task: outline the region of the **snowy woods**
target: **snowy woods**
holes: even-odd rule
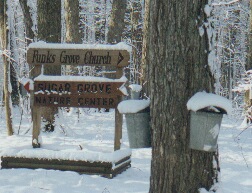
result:
[[[189,141],[190,113],[185,106],[189,98],[198,92],[214,93],[226,101],[232,102],[232,109],[228,108],[229,119],[244,120],[243,128],[249,128],[252,121],[252,86],[251,22],[252,4],[247,0],[193,0],[193,2],[181,0],[94,0],[0,0],[0,110],[6,114],[0,116],[0,121],[6,125],[7,136],[13,136],[14,142],[18,137],[25,138],[22,148],[15,148],[12,143],[10,149],[0,151],[1,155],[22,156],[28,159],[41,159],[49,155],[48,159],[85,160],[112,163],[112,170],[120,169],[125,164],[130,167],[131,151],[125,137],[124,122],[127,113],[148,113],[151,139],[151,150],[134,150],[132,162],[145,156],[149,163],[145,165],[146,160],[141,160],[145,179],[151,179],[144,188],[152,193],[194,192],[200,188],[202,193],[220,191],[214,184],[218,183],[220,167],[218,147],[216,152],[202,152],[187,148]],[[87,103],[80,97],[73,107],[43,107],[33,106],[34,94],[34,81],[84,81],[88,79],[94,82],[92,86],[69,84],[62,90],[70,95],[73,90],[77,96],[85,92],[89,94],[99,91],[110,94],[113,89],[118,90],[126,96],[114,96],[113,100],[123,101],[118,107],[114,105],[111,109],[112,100],[102,98],[103,107],[95,105],[87,108],[77,108],[80,103]],[[91,49],[96,47],[103,56],[94,56],[89,52],[90,61],[88,65],[67,65],[83,56],[80,50]],[[24,149],[32,135],[32,146],[40,149],[41,136],[49,137],[49,144],[37,152],[33,149]],[[43,45],[55,55],[47,55],[47,62],[43,62],[36,49],[43,49]],[[132,85],[139,86],[140,97],[136,100],[126,95],[132,91]],[[117,66],[93,65],[95,59],[100,64],[110,64],[112,53],[116,51]],[[62,54],[62,49],[72,49],[79,53],[71,58]],[[59,65],[47,65],[53,63],[57,54],[63,57]],[[33,63],[28,61],[28,49],[33,49]],[[217,104],[222,107],[222,100],[212,98],[213,106]],[[121,81],[120,88],[111,88],[112,82]],[[120,62],[126,58],[129,65],[118,66]],[[95,192],[112,193],[106,187]],[[251,160],[242,154],[247,166]],[[214,133],[216,137],[221,126],[218,124]],[[57,83],[58,92],[62,87],[61,83]],[[53,147],[53,143],[57,144],[59,148]],[[34,63],[35,59],[41,67]],[[210,107],[218,112],[218,108]],[[86,134],[82,127],[88,130]],[[226,124],[223,128],[230,128]],[[98,149],[103,151],[95,153]],[[34,124],[38,127],[35,131]],[[127,56],[121,54],[127,52]],[[82,138],[88,141],[82,142]]]
[[[209,58],[209,63],[214,74],[216,81],[215,90],[221,95],[233,100],[236,105],[240,107],[242,102],[240,97],[233,93],[232,90],[245,74],[245,68],[248,54],[248,44],[249,22],[250,10],[248,1],[241,0],[239,1],[212,1],[210,9],[211,18],[208,25],[214,26],[213,37],[213,49]],[[13,88],[12,93],[12,100],[14,104],[21,104],[25,93],[19,83],[22,78],[29,76],[29,68],[25,58],[27,46],[31,41],[26,35],[28,33],[25,28],[26,16],[25,18],[20,4],[18,0],[7,0],[8,7],[9,51],[1,50],[7,53],[11,63],[10,68],[10,76],[11,84]],[[140,83],[140,79],[142,75],[141,65],[143,28],[144,8],[144,0],[131,0],[127,2],[127,9],[124,18],[125,26],[120,40],[132,46],[132,57],[130,66],[125,70],[129,73],[130,83]],[[107,36],[111,10],[112,6],[111,1],[105,0],[96,0],[86,1],[84,0],[79,2],[80,7],[79,14],[80,17],[79,26],[83,43],[100,43],[104,44],[108,43]],[[33,25],[31,27],[34,34],[33,42],[39,41],[37,34],[37,3],[33,0],[27,0],[27,7],[31,17]],[[61,29],[61,42],[66,42],[66,25],[65,16],[64,1],[62,0]],[[3,102],[3,62],[1,56],[0,65],[1,70],[0,83],[0,101]],[[81,75],[91,75],[95,72],[88,67],[83,67],[77,72]],[[203,28],[199,28],[199,34],[203,33]],[[62,74],[66,73],[63,67]]]

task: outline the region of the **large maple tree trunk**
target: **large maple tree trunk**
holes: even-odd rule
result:
[[[150,13],[147,43],[147,54],[149,65],[151,104],[152,146],[153,144],[152,155],[150,189],[150,193],[196,193],[202,187],[209,189],[212,185],[216,176],[213,166],[213,161],[214,153],[192,150],[189,147],[189,112],[185,106],[190,97],[197,92],[204,90],[209,92],[213,92],[213,79],[208,64],[208,59],[209,45],[206,31],[201,37],[198,30],[206,20],[206,16],[204,10],[207,0],[151,0],[149,7]]]

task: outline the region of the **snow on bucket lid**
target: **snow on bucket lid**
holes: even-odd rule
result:
[[[136,113],[140,111],[145,109],[150,106],[150,100],[127,100],[120,102],[118,105],[118,109],[121,114],[132,113]]]
[[[129,85],[129,87],[132,91],[139,92],[142,90],[142,86],[138,84],[133,84]]]
[[[232,110],[232,104],[230,100],[226,99],[226,98],[212,93],[208,93],[204,91],[203,92],[199,92],[192,96],[187,103],[187,108],[188,110],[197,111],[203,109],[207,107],[215,107],[220,108],[226,111],[228,113],[226,114],[231,114]]]

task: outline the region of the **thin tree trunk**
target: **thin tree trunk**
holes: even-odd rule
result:
[[[246,65],[245,63],[245,68],[246,70],[250,70],[252,67],[252,0],[250,0],[250,17],[249,21],[250,21],[249,23],[250,27],[250,31],[248,39],[249,39],[248,58]]]
[[[60,43],[61,41],[61,0],[39,0],[37,1],[38,11],[38,40],[40,40],[44,41],[48,43]],[[49,65],[44,67],[44,74],[49,75],[61,75],[61,66],[51,66]]]
[[[206,16],[204,10],[207,0],[150,0],[150,14],[147,43],[148,43],[146,55],[149,67],[149,71],[151,102],[151,124],[153,132],[152,143],[152,159],[151,168],[150,193],[196,193],[202,187],[208,190],[213,185],[216,175],[213,166],[213,161],[214,153],[192,150],[189,147],[189,112],[187,109],[186,104],[190,97],[197,92],[202,90],[213,92],[213,78],[208,65],[208,54],[209,50],[208,39],[206,29],[204,35],[200,36],[199,32],[199,28],[206,20]]]
[[[121,42],[123,30],[124,30],[125,24],[124,20],[127,4],[127,0],[113,0],[112,9],[109,24],[109,28],[107,36],[107,39],[108,43],[113,44],[115,44]]]
[[[13,135],[13,131],[11,113],[11,93],[9,88],[10,82],[10,62],[9,62],[7,57],[5,53],[1,56],[3,57],[4,69],[4,99],[5,103],[6,119],[7,132],[9,136],[12,135]],[[3,51],[6,51],[8,48],[8,35],[7,20],[7,4],[6,0],[0,0],[0,29],[1,47]]]
[[[109,44],[115,44],[121,42],[122,38],[122,35],[125,25],[124,19],[127,6],[127,0],[113,0],[112,8],[109,23],[109,27],[107,36],[107,40]],[[106,67],[106,71],[115,71],[115,67]],[[115,74],[106,74],[105,76],[108,78],[115,78]]]
[[[143,39],[142,33],[143,35],[142,26],[142,4],[141,0],[134,0],[136,1],[132,2],[131,16],[132,28],[132,42],[133,46],[132,53],[132,57],[135,71],[134,76],[134,83],[135,83],[139,84],[140,82],[141,61],[142,53],[142,37]]]
[[[65,11],[66,29],[66,42],[69,43],[82,43],[81,35],[79,25],[80,21],[79,12],[79,0],[65,0],[64,7],[65,5]]]
[[[79,11],[79,0],[65,0],[64,3],[65,12],[66,30],[66,42],[69,43],[82,43],[82,40],[81,31],[79,27],[80,20]],[[78,73],[78,68],[74,66],[70,66],[68,64],[66,67],[66,71],[70,71],[72,73],[70,74],[77,75]]]
[[[48,43],[60,43],[61,41],[61,0],[39,0],[37,1],[38,11],[38,40],[42,40]],[[54,115],[58,112],[58,108],[51,107],[53,108],[46,107],[42,107],[41,113],[43,118],[49,123],[45,126],[45,129],[49,131],[53,131],[54,129],[53,122],[54,124]],[[45,65],[44,68],[44,74],[47,75],[61,75],[61,67],[60,65],[54,66],[49,65]]]
[[[143,97],[149,97],[150,95],[149,88],[149,79],[148,81],[149,74],[149,70],[147,52],[148,48],[148,39],[147,41],[148,36],[149,18],[149,4],[150,0],[145,0],[144,15],[143,35],[142,52],[142,57],[141,70],[142,76],[140,82],[141,80],[141,84],[143,88],[142,94],[143,92]]]
[[[27,0],[19,0],[20,5],[22,9],[24,17],[25,30],[26,34],[25,34],[28,41],[27,42],[28,46],[34,39],[35,35],[32,29],[33,23],[30,12],[30,8],[27,4]]]

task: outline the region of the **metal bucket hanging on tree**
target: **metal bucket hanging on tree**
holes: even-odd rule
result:
[[[217,141],[223,116],[223,114],[230,114],[232,110],[232,102],[227,99],[223,97],[210,93],[202,92],[198,92],[188,101],[187,106],[188,110],[191,110],[190,115],[190,139],[189,148],[196,150],[212,152],[216,151],[217,147]]]

